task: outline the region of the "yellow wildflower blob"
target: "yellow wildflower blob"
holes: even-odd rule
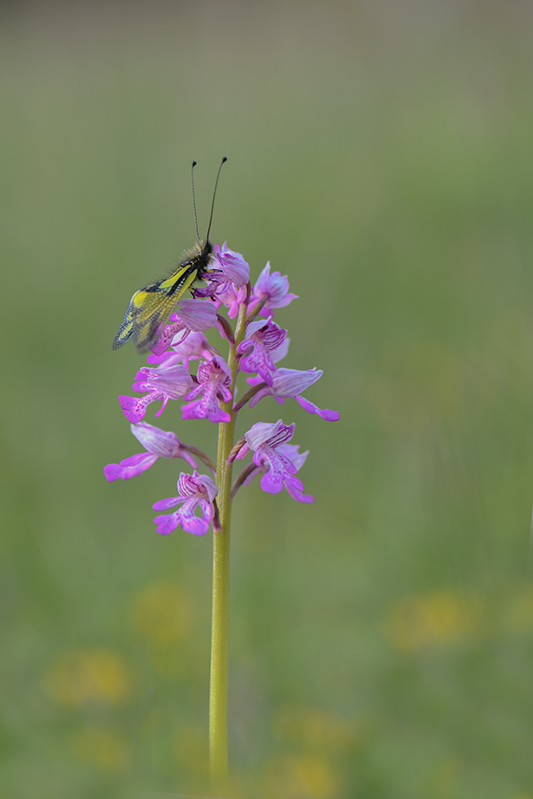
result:
[[[126,663],[120,654],[104,647],[84,650],[77,650],[63,655],[53,664],[44,679],[44,687],[47,694],[58,703],[67,706],[81,706],[93,702],[106,703],[112,705],[122,704],[127,700],[131,692],[131,681]]]
[[[157,582],[143,590],[135,599],[132,608],[132,619],[134,627],[139,635],[152,643],[159,644],[166,644],[178,642],[187,637],[191,629],[194,613],[191,601],[184,590],[170,582]]]
[[[276,759],[270,764],[264,784],[265,792],[264,796],[270,799],[312,799],[335,799],[339,796],[341,789],[338,777],[330,761],[316,752],[311,755],[284,756]]]
[[[125,767],[129,760],[129,750],[126,742],[122,736],[103,727],[92,726],[83,730],[72,739],[72,750],[77,758],[104,771],[118,771]]]
[[[400,651],[416,651],[430,647],[440,647],[452,644],[479,631],[481,616],[481,607],[478,601],[465,601],[452,592],[446,590],[408,598],[393,606],[384,622],[385,633],[390,643]]]

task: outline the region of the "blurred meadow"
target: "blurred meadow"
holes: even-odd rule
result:
[[[244,254],[255,278],[269,259],[300,298],[275,316],[291,337],[287,368],[325,368],[324,377],[305,396],[342,414],[339,423],[327,423],[290,401],[281,409],[270,399],[243,414],[238,435],[257,420],[296,422],[295,442],[312,451],[301,475],[314,506],[262,493],[257,482],[236,497],[233,520],[230,667],[232,799],[531,799],[533,795],[533,585],[527,568],[533,480],[532,400],[533,396],[533,7],[530,3],[402,0],[199,3],[3,3],[0,12],[1,115],[2,339],[12,358],[2,377],[2,447],[0,796],[10,799],[98,799],[206,792],[208,662],[210,634],[211,536],[156,535],[151,504],[173,494],[181,463],[159,462],[141,477],[107,485],[101,468],[141,451],[118,404],[144,360],[131,345],[112,353],[111,344],[133,290],[167,273],[194,237],[189,171],[194,157],[200,232],[206,228],[214,178],[221,157],[226,155],[211,238]],[[214,455],[217,430],[210,422],[181,422],[179,404],[170,404],[158,424]]]

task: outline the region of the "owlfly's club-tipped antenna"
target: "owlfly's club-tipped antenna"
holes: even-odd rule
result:
[[[205,241],[208,242],[213,217],[214,207],[219,178],[222,166],[227,161],[227,157],[223,157],[217,173],[213,194],[208,228]],[[192,194],[195,229],[198,242],[200,242],[197,219],[197,215],[195,198],[194,177],[193,170],[197,163],[197,162],[193,160],[191,166],[191,178]]]
[[[209,239],[209,237],[212,221],[214,208],[215,200],[220,173],[223,165],[227,161],[227,157],[223,157],[218,171],[215,183],[213,194],[211,209],[209,223],[206,238],[206,243]]]
[[[195,200],[194,177],[193,171],[195,166],[196,166],[197,162],[193,160],[191,167],[191,176],[192,196],[194,217],[197,240],[200,241],[198,228],[197,217],[196,204]]]

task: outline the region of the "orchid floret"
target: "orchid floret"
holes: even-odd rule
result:
[[[181,473],[177,484],[178,490],[178,496],[156,502],[153,506],[153,510],[167,510],[178,505],[182,506],[174,513],[157,516],[153,521],[157,526],[157,532],[163,535],[167,535],[180,526],[187,532],[200,536],[206,533],[214,516],[214,507],[213,503],[218,491],[214,481],[206,475],[199,475],[195,470],[192,475]],[[196,508],[200,509],[200,516],[195,516]]]
[[[240,356],[240,369],[246,372],[258,373],[270,387],[273,381],[272,372],[276,369],[271,352],[279,350],[286,336],[287,331],[282,329],[275,322],[258,320],[248,324],[245,339],[237,346],[237,352]]]
[[[299,502],[310,503],[314,501],[313,497],[303,493],[303,483],[295,475],[307,456],[307,452],[297,457],[297,447],[292,447],[287,451],[287,442],[293,437],[295,424],[286,425],[280,420],[274,424],[268,423],[256,423],[244,436],[246,442],[242,447],[236,457],[241,460],[252,450],[256,471],[250,469],[243,484],[248,484],[259,472],[263,475],[261,479],[261,488],[267,493],[279,493],[284,487],[292,498]]]
[[[157,342],[152,348],[152,352],[155,356],[159,356],[165,352],[170,345],[174,343],[179,344],[186,340],[190,333],[207,330],[215,326],[217,320],[216,311],[211,301],[195,299],[180,300],[179,315],[173,312],[167,325],[160,336]]]
[[[216,261],[215,269],[219,269],[225,281],[219,280],[219,284],[226,283],[230,283],[237,289],[245,285],[249,282],[250,274],[250,267],[241,254],[231,250],[227,246],[226,241],[222,246],[214,245],[214,254]],[[211,275],[209,279],[214,279]]]
[[[215,299],[217,307],[222,304],[228,309],[228,317],[233,320],[238,314],[240,305],[245,301],[247,292],[246,284],[237,289],[232,283],[225,290],[217,292],[216,298]]]
[[[264,302],[259,313],[265,316],[272,316],[274,309],[284,307],[290,304],[290,303],[299,296],[289,292],[289,282],[287,276],[281,276],[281,273],[277,271],[270,274],[270,262],[268,262],[260,274],[255,284],[248,312],[252,313],[258,304],[262,301]]]
[[[199,364],[197,378],[198,384],[185,396],[185,400],[195,400],[182,407],[182,419],[196,419],[205,418],[217,423],[230,421],[231,416],[220,407],[220,402],[230,402],[233,396],[230,389],[232,378],[231,370],[221,356],[214,357]]]
[[[163,430],[144,422],[129,425],[133,434],[145,448],[147,452],[133,455],[117,464],[110,464],[104,467],[104,474],[109,483],[118,479],[129,479],[140,474],[154,464],[158,458],[181,458],[188,462],[193,468],[197,468],[197,462],[182,444],[173,432]]]
[[[132,423],[139,422],[144,418],[148,405],[155,401],[162,400],[162,407],[154,416],[159,416],[163,411],[169,400],[177,400],[182,398],[192,386],[193,382],[191,377],[187,370],[180,364],[168,365],[164,363],[156,368],[142,367],[136,375],[136,380],[132,385],[133,390],[140,392],[148,392],[144,397],[138,398],[120,395],[119,401],[126,417]]]
[[[269,395],[279,400],[294,398],[309,413],[318,415],[328,421],[337,421],[340,417],[336,411],[325,409],[321,409],[315,404],[300,396],[303,391],[317,381],[322,376],[323,371],[314,369],[303,371],[283,368],[279,368],[273,373],[271,386],[267,385],[260,389],[250,400],[250,407],[254,406],[264,397]]]

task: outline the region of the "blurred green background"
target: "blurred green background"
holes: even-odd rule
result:
[[[533,88],[532,7],[530,3],[400,0],[199,3],[5,3],[0,12],[1,113],[2,338],[6,360],[2,381],[2,466],[0,795],[13,799],[129,797],[133,790],[202,794],[205,788],[212,540],[179,532],[165,539],[154,532],[152,503],[173,494],[179,466],[165,460],[134,481],[106,484],[101,467],[140,451],[117,402],[144,361],[130,346],[113,353],[110,346],[133,290],[165,274],[194,239],[188,168],[195,157],[200,231],[206,227],[213,180],[222,155],[229,159],[221,178],[212,239],[243,253],[256,277],[268,258],[301,298],[276,316],[292,337],[286,367],[326,369],[308,398],[343,415],[332,425],[288,402],[280,415],[297,426],[294,442],[312,451],[301,475],[314,507],[261,493],[258,483],[239,494],[234,505],[231,630],[231,755],[234,799],[527,799],[533,796],[533,587],[527,570],[532,487],[533,313]],[[158,424],[214,454],[215,426],[181,422],[178,403],[170,405]],[[254,421],[279,419],[279,406],[268,400],[243,415],[239,435]]]

